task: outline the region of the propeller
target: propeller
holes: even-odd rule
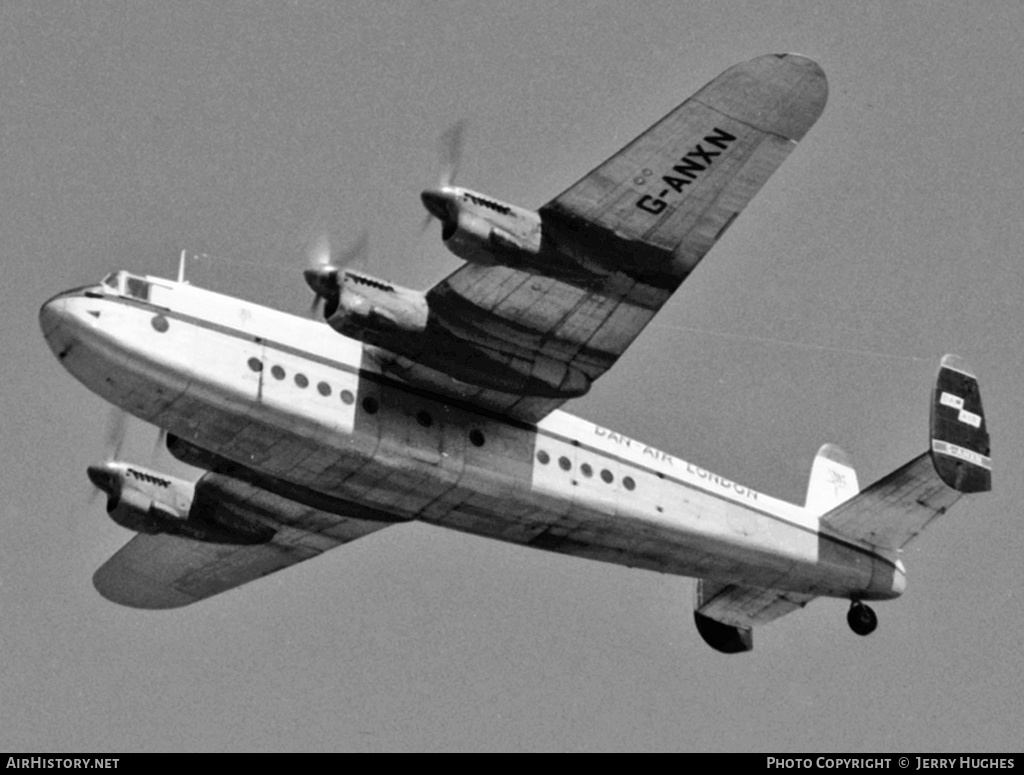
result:
[[[440,170],[439,188],[426,190],[420,195],[427,212],[421,230],[428,228],[432,219],[436,218],[443,222],[449,217],[448,202],[450,195],[447,191],[453,184],[462,159],[467,121],[461,118],[441,134],[438,140],[438,151]]]
[[[95,487],[89,499],[90,504],[94,501],[100,491],[110,493],[112,480],[111,465],[120,461],[127,435],[129,416],[127,412],[115,406],[111,406],[108,415],[104,441],[104,463],[90,466],[87,470],[88,475]],[[155,467],[160,449],[166,444],[167,429],[159,428],[150,456],[150,466]]]
[[[108,462],[119,460],[127,433],[128,414],[117,407],[112,406],[108,414],[104,438],[104,460]],[[100,492],[110,493],[109,477],[107,473],[107,463],[97,465],[90,465],[87,470],[88,477],[94,486],[87,502],[92,505]]]
[[[331,261],[330,241],[327,234],[322,234],[315,242],[310,253],[309,268],[304,271],[304,278],[314,293],[309,313],[310,317],[315,319],[320,300],[328,296],[331,289],[332,281],[336,282],[336,270]]]
[[[465,130],[467,121],[461,118],[441,134],[438,141],[438,148],[441,171],[439,186],[445,188],[453,184],[459,166],[461,162],[464,144]]]
[[[315,294],[310,309],[310,315],[315,318],[321,299],[333,300],[340,292],[340,282],[339,275],[342,270],[357,265],[365,264],[368,256],[369,238],[367,230],[363,230],[355,243],[340,253],[331,253],[329,238],[325,234],[318,239],[311,253],[310,267],[303,272],[306,282]]]
[[[160,450],[166,446],[167,435],[168,433],[166,428],[158,428],[158,433],[153,446],[150,457],[150,466],[155,467]]]
[[[108,460],[119,460],[127,432],[127,425],[128,417],[127,413],[117,407],[112,406],[109,413],[105,437],[105,455]]]

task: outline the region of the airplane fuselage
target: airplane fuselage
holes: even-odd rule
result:
[[[821,528],[818,515],[711,473],[690,462],[558,410],[533,426],[404,384],[381,371],[372,348],[338,334],[327,325],[181,283],[120,273],[103,284],[61,294],[43,305],[40,322],[51,349],[73,375],[101,397],[197,448],[268,478],[351,504],[387,520],[416,520],[528,546],[662,572],[840,598],[881,599],[897,597],[906,585],[902,567],[892,555]]]

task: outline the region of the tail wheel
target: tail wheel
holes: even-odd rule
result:
[[[874,611],[870,607],[859,601],[853,601],[847,616],[848,623],[853,632],[862,636],[866,636],[872,633],[876,629],[878,622],[877,616]]]

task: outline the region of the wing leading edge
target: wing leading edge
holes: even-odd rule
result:
[[[789,54],[764,56],[736,66],[723,73],[639,137],[539,210],[541,232],[539,253],[520,265],[465,265],[427,292],[435,335],[454,352],[469,350],[492,370],[519,376],[524,383],[550,385],[546,395],[480,389],[469,400],[535,422],[569,398],[587,391],[591,383],[612,366],[783,161],[823,111],[828,85],[820,66],[805,57]]]

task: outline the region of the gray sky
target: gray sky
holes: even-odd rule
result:
[[[3,535],[0,545],[0,750],[352,750],[453,749],[864,751],[1020,750],[1024,695],[1024,565],[1021,561],[1024,439],[1022,268],[1024,179],[1023,6],[1018,2],[957,3],[549,2],[1,3],[0,27],[0,245],[7,277],[0,283]],[[130,537],[91,496],[84,468],[103,457],[107,408],[59,367],[40,336],[36,312],[45,298],[119,268],[173,276],[181,247],[226,258],[192,268],[193,282],[303,314],[310,300],[300,272],[315,236],[326,229],[339,247],[369,229],[372,253],[367,272],[425,288],[459,265],[423,222],[419,192],[439,178],[435,138],[460,117],[471,121],[459,183],[529,207],[543,204],[721,71],[758,54],[796,50],[821,62],[831,82],[830,105],[800,146],[617,367],[567,409],[763,491],[801,503],[813,454],[827,440],[851,453],[864,486],[926,449],[929,390],[942,353],[962,354],[980,376],[993,442],[995,493],[963,503],[906,551],[910,587],[902,599],[877,605],[880,629],[866,640],[848,631],[843,601],[821,600],[756,632],[754,653],[729,659],[706,648],[692,625],[692,581],[552,555],[418,525],[391,528],[275,576],[186,609],[149,614],[108,604],[91,588],[91,572]],[[149,462],[157,432],[133,420],[124,456]],[[182,472],[164,451],[156,465]]]

